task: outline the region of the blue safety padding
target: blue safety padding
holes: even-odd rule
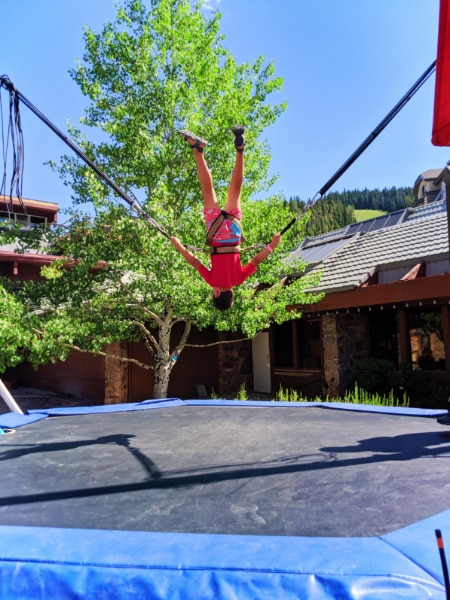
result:
[[[448,410],[401,407],[389,407],[333,402],[297,402],[275,401],[246,401],[221,399],[203,400],[192,399],[184,400],[177,398],[169,398],[165,399],[151,399],[136,403],[115,404],[92,406],[76,406],[29,410],[25,415],[18,413],[6,413],[0,415],[0,427],[9,428],[16,428],[50,416],[65,416],[87,414],[99,414],[113,412],[121,412],[182,406],[215,406],[289,408],[319,408],[388,414],[393,414],[407,416],[436,417],[448,414]]]
[[[20,427],[46,418],[46,414],[23,414],[15,412],[8,412],[10,413],[0,414],[0,427],[7,429]]]
[[[148,400],[138,403],[111,404],[94,406],[78,406],[60,407],[45,409],[36,409],[28,410],[29,414],[44,414],[50,416],[63,416],[89,414],[99,414],[115,412],[127,412],[146,409],[157,408],[163,408],[184,405],[182,400],[175,398],[157,399]]]
[[[447,414],[448,410],[436,409],[428,409],[411,407],[381,406],[375,405],[359,404],[336,402],[324,402],[322,403],[318,403],[318,406],[323,406],[324,408],[328,408],[340,410],[346,410],[362,412],[369,412],[383,414],[388,414],[406,416],[435,417]]]
[[[282,598],[286,600],[305,598],[312,600],[364,598],[444,599],[444,588],[435,576],[382,539],[374,538],[306,538],[133,532],[47,528],[30,528],[2,526],[0,530],[0,546],[1,598],[26,598],[30,600],[47,598],[129,600],[149,599],[159,600],[230,599],[249,600]],[[437,573],[439,560],[437,552],[433,567]]]
[[[138,403],[138,406],[146,408],[155,408],[163,406],[180,406],[184,404],[184,402],[178,398],[165,398],[163,399],[149,399]]]
[[[237,400],[217,399],[205,400],[189,399],[184,401],[186,405],[195,406],[232,406],[255,407],[268,407],[272,408],[295,407],[311,407],[320,406],[324,403],[316,402],[297,402],[275,401],[266,401],[262,400],[258,401],[250,400]]]
[[[326,402],[314,401],[310,402],[304,401],[293,402],[283,401],[266,401],[232,400],[217,399],[209,400],[201,400],[191,399],[184,401],[185,404],[193,406],[199,405],[222,406],[234,406],[277,407],[281,408],[285,407],[292,408],[314,408],[318,407],[327,409],[346,410],[360,412],[367,412],[383,414],[390,414],[406,416],[435,417],[447,414],[448,410],[436,409],[429,409],[406,407],[395,407],[348,403],[340,402]]]
[[[409,526],[382,536],[383,540],[401,553],[415,563],[420,565],[434,578],[444,585],[444,581],[442,567],[439,559],[437,561],[438,551],[435,530],[440,529],[443,537],[444,543],[448,546],[450,542],[450,510],[447,510]]]

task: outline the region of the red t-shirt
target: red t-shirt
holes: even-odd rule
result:
[[[248,263],[244,268],[240,263],[240,253],[211,254],[211,269],[206,268],[203,264],[196,268],[208,285],[225,289],[229,289],[240,284],[257,271],[256,267],[252,263]]]

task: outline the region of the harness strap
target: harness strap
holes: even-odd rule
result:
[[[225,246],[211,246],[210,251],[211,254],[221,254],[238,253],[242,250],[240,245],[227,246],[223,245]]]
[[[212,246],[212,241],[216,233],[222,224],[226,219],[231,220],[235,222],[240,226],[241,222],[237,217],[221,209],[221,213],[213,222],[207,233],[206,244]]]

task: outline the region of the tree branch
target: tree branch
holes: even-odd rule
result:
[[[113,359],[123,362],[134,364],[144,369],[148,370],[152,370],[154,369],[153,365],[149,365],[137,360],[137,359],[114,355],[103,351],[97,350],[87,350],[73,344],[58,341],[57,343],[61,346],[82,353],[87,353],[95,355]],[[43,332],[37,329],[33,329],[36,333],[42,336]]]
[[[249,341],[253,338],[246,337],[234,340],[225,340],[214,342],[207,344],[186,344],[185,347],[188,348],[203,348],[215,346],[222,344],[238,343],[246,341]]]

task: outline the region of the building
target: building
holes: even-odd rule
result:
[[[19,243],[0,246],[0,276],[6,276],[18,281],[40,278],[40,267],[50,264],[56,257],[49,254],[47,249],[43,248],[38,251],[20,247]],[[57,204],[28,199],[23,199],[21,203],[16,197],[10,200],[9,196],[0,195],[0,226],[13,222],[25,229],[38,225],[53,224],[57,222],[58,208]]]
[[[450,386],[450,281],[449,236],[450,169],[447,165],[443,170],[427,171],[418,178],[414,187],[417,200],[412,207],[374,219],[350,225],[340,230],[306,239],[287,261],[299,256],[309,263],[309,270],[321,272],[323,276],[317,289],[326,293],[322,301],[314,305],[301,307],[303,318],[272,328],[270,334],[272,385],[300,389],[306,394],[341,395],[346,388],[352,365],[357,358],[373,357],[390,359],[397,364],[407,362],[430,371],[430,376]],[[417,341],[420,318],[437,318],[440,324],[441,339]]]

